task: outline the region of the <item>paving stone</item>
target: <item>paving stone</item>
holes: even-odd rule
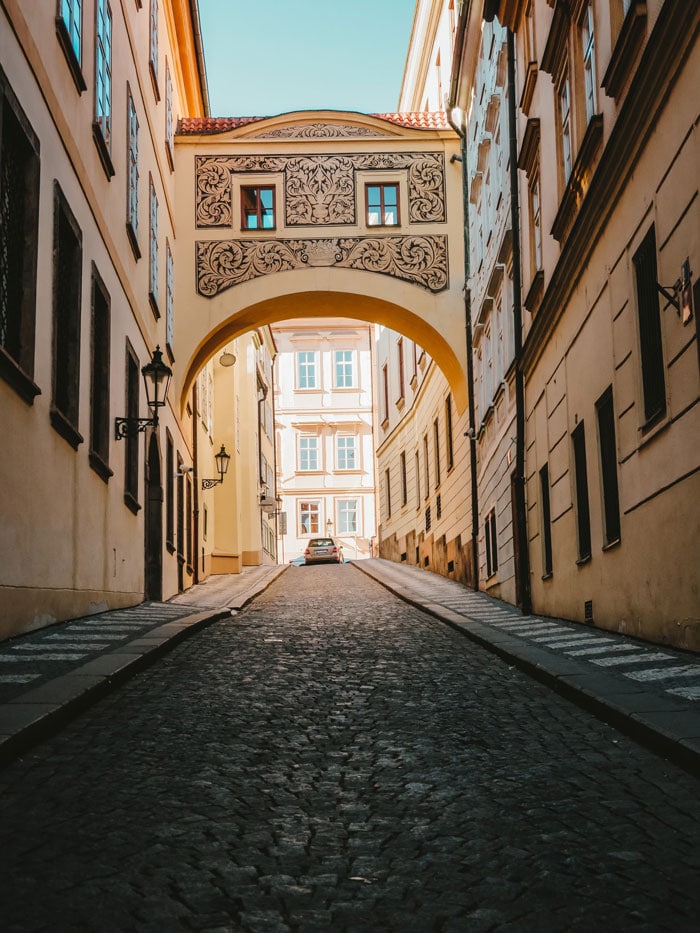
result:
[[[405,604],[348,565],[287,572],[257,600],[237,614],[200,631],[75,720],[70,726],[0,772],[0,896],[4,930],[149,930],[358,933],[471,933],[482,931],[694,930],[700,905],[698,837],[700,810],[699,780],[651,753],[429,615]]]

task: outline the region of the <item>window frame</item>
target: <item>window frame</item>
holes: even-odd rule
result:
[[[158,218],[158,200],[153,177],[149,172],[149,291],[148,296],[151,309],[156,319],[161,318],[158,300],[159,278],[159,267]]]
[[[310,499],[299,499],[297,502],[297,512],[298,532],[297,537],[311,537],[320,534],[320,500]],[[303,523],[303,516],[306,511],[310,515],[309,528],[305,529]],[[314,525],[314,510],[315,512],[315,528]],[[309,507],[304,510],[304,506]]]
[[[156,102],[160,101],[159,80],[159,11],[158,0],[150,0],[149,17],[149,57],[148,66]]]
[[[52,394],[49,419],[57,432],[76,450],[84,439],[79,431],[80,399],[80,354],[81,338],[83,249],[81,229],[58,182],[54,181],[53,215],[52,314]]]
[[[356,498],[343,498],[336,500],[335,504],[336,518],[337,535],[357,535],[361,534],[361,530],[359,500]],[[354,528],[347,528],[341,519],[349,515],[354,515]],[[352,503],[352,509],[344,508],[344,503]]]
[[[621,523],[619,489],[617,442],[615,427],[615,414],[613,389],[610,385],[596,402],[596,416],[598,432],[599,461],[600,465],[604,551],[621,542]]]
[[[275,231],[277,227],[276,192],[276,184],[262,184],[258,185],[240,185],[240,196],[241,214],[240,219],[242,231],[251,232],[264,232]],[[246,213],[247,209],[245,198],[246,192],[255,192],[255,215],[258,226],[249,226],[248,219],[254,215]],[[268,210],[262,203],[262,192],[272,192],[272,205]],[[265,226],[263,222],[264,212],[271,209],[272,222],[271,226]]]
[[[657,287],[658,279],[657,252],[655,227],[652,223],[632,257],[635,285],[639,357],[639,368],[641,380],[642,408],[644,419],[641,431],[646,432],[666,417],[668,406],[666,391],[666,371],[660,301]]]
[[[367,228],[398,227],[401,225],[400,210],[400,186],[399,182],[391,182],[369,181],[365,183],[364,193],[365,195],[365,220]],[[396,193],[396,198],[395,205],[388,205],[395,208],[396,218],[395,222],[387,222],[383,219],[385,215],[386,211],[385,191],[392,188]],[[379,204],[377,205],[381,222],[375,223],[371,221],[370,206],[370,191],[376,189],[379,191]]]
[[[596,46],[595,39],[595,23],[593,5],[590,1],[584,7],[580,23],[580,34],[584,92],[586,119],[586,126],[597,112],[597,75],[595,55]]]
[[[90,401],[91,418],[90,423],[89,463],[93,469],[106,483],[113,473],[109,466],[110,442],[110,384],[111,362],[111,298],[94,262],[91,265],[91,368]]]
[[[88,88],[82,72],[83,52],[83,0],[57,0],[55,21],[56,33],[77,90],[80,95]]]
[[[360,469],[359,462],[359,448],[357,435],[353,434],[337,434],[335,438],[336,470],[346,472],[356,472]],[[350,441],[350,445],[344,447],[344,456],[341,458],[341,441],[345,442]],[[348,453],[351,453],[352,465],[347,465]],[[341,465],[341,459],[345,459],[345,465]]]
[[[549,466],[546,462],[539,470],[540,497],[541,501],[540,516],[542,539],[543,580],[550,579],[553,575],[553,558],[551,512],[550,486],[549,479]]]
[[[93,127],[93,136],[103,167],[108,178],[114,177],[115,171],[111,158],[112,144],[112,54],[113,17],[109,0],[96,0],[95,9],[95,58],[94,67],[95,77]]]
[[[304,434],[300,434],[297,438],[297,472],[306,473],[320,472],[322,469],[322,464],[320,439],[318,435]],[[307,465],[303,464],[306,459]],[[313,458],[313,466],[311,462]]]
[[[141,507],[139,503],[139,432],[131,430],[125,435],[124,462],[124,486],[123,495],[125,504],[133,514],[137,514]],[[125,352],[125,404],[126,418],[135,419],[139,418],[140,396],[140,380],[141,376],[139,360],[131,344],[127,338]],[[178,541],[179,548],[182,541]]]
[[[435,417],[433,424],[434,458],[435,460],[435,490],[439,489],[441,482],[440,440],[439,427],[439,418]]]
[[[494,576],[498,571],[498,547],[496,513],[494,506],[486,516],[484,523],[486,567],[486,576],[487,580]]]
[[[319,383],[318,364],[318,351],[314,350],[297,350],[295,371],[296,375],[296,391],[318,391],[320,387]],[[302,368],[306,369],[306,379],[308,380],[309,371],[313,374],[313,384],[302,385]],[[310,356],[311,359],[302,359],[302,356]]]
[[[139,123],[134,99],[130,88],[127,83],[127,153],[126,184],[126,231],[134,255],[137,260],[142,256],[138,243],[139,230],[138,219],[138,213],[139,199],[138,195],[139,181]]]
[[[575,511],[576,518],[578,565],[584,564],[591,559],[592,550],[588,475],[585,430],[584,421],[580,420],[571,433]]]
[[[406,507],[408,500],[407,472],[406,463],[406,455],[405,451],[401,451],[400,456],[400,467],[401,489],[401,503],[402,507]]]
[[[11,87],[4,71],[0,66],[0,218],[0,299],[2,306],[0,313],[0,375],[29,406],[41,390],[33,381],[35,355],[40,183],[41,165],[39,140]],[[13,169],[17,171],[20,183],[14,187],[7,173]],[[4,274],[3,267],[5,255],[7,259]],[[15,228],[20,235],[14,237]],[[16,217],[17,223],[9,224]],[[17,268],[21,274],[15,275]]]
[[[334,378],[334,388],[339,389],[352,389],[356,388],[355,368],[355,354],[353,350],[341,350],[335,349],[334,352],[333,374]],[[339,364],[342,368],[342,379],[339,378]],[[349,379],[347,383],[348,376],[347,367],[350,366]],[[345,356],[345,359],[339,360],[341,354]]]

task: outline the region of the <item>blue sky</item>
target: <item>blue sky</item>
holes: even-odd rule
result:
[[[200,14],[212,116],[262,116],[303,109],[326,109],[381,112],[396,111],[416,0],[199,0]]]

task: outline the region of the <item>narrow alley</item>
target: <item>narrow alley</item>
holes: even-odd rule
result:
[[[0,773],[0,897],[4,931],[298,931],[673,930],[695,930],[700,903],[697,838],[700,819],[697,780],[572,704],[441,622],[398,599],[349,563],[341,566],[291,567],[246,609],[199,632]]]

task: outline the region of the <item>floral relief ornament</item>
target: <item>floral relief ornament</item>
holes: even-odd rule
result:
[[[197,289],[203,297],[212,297],[238,284],[273,273],[319,266],[332,266],[379,273],[416,284],[435,293],[448,288],[447,253],[447,237],[443,235],[425,236],[352,237],[317,239],[197,241]]]

